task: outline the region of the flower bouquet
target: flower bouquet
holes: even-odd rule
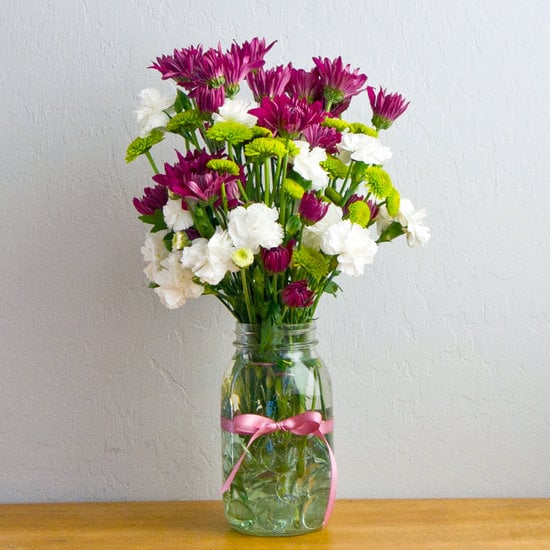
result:
[[[191,46],[157,58],[151,67],[176,84],[176,91],[167,97],[154,88],[142,90],[136,115],[141,134],[127,148],[128,163],[143,154],[152,166],[154,185],[133,201],[142,221],[150,226],[142,252],[147,265],[144,271],[163,305],[175,309],[202,295],[213,295],[231,312],[237,323],[237,353],[222,383],[224,496],[227,517],[234,528],[255,534],[294,534],[319,528],[327,521],[334,498],[336,472],[331,447],[332,410],[329,377],[314,351],[311,331],[317,305],[324,294],[336,295],[340,289],[335,280],[341,273],[354,277],[362,275],[382,244],[404,235],[410,246],[419,246],[431,237],[424,223],[425,210],[416,211],[410,200],[402,198],[384,166],[393,154],[379,139],[380,131],[388,129],[409,105],[401,95],[366,86],[367,76],[336,59],[315,57],[309,71],[288,64],[266,69],[264,58],[274,44],[255,38],[241,44],[233,43],[228,50]],[[372,110],[371,126],[343,118],[352,98],[366,91]],[[150,150],[170,134],[180,141],[173,160],[159,169]]]

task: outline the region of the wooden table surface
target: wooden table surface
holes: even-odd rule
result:
[[[301,536],[285,538],[262,538],[243,535],[231,530],[225,522],[221,501],[215,501],[31,504],[0,505],[0,550],[36,549],[125,549],[129,548],[166,550],[175,549],[257,550],[270,549],[334,549],[349,550],[377,548],[402,549],[434,548],[485,549],[522,549],[527,548],[550,549],[550,499],[468,499],[446,500],[338,500],[328,527],[322,531]]]

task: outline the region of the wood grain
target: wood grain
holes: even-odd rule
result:
[[[0,546],[1,550],[52,549],[206,549],[227,550],[308,549],[312,548],[345,550],[385,548],[396,549],[441,548],[482,549],[521,549],[525,548],[550,549],[550,499],[479,499],[431,500],[338,500],[327,529],[300,537],[279,538],[261,538],[242,535],[231,530],[225,522],[221,502],[213,501],[30,504],[0,505]]]

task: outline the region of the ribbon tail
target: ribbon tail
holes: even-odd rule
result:
[[[328,450],[331,467],[331,479],[329,493],[329,497],[326,511],[323,522],[323,527],[325,527],[332,513],[333,507],[336,499],[337,479],[338,478],[336,460],[333,452],[330,445],[325,436],[320,430],[316,434],[325,444]]]

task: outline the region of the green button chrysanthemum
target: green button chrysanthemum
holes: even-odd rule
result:
[[[211,140],[222,143],[226,142],[232,145],[237,145],[249,140],[252,139],[253,135],[252,130],[246,126],[237,122],[231,121],[222,121],[215,124],[206,132],[206,136]]]
[[[320,164],[329,175],[331,178],[338,179],[344,179],[348,171],[348,166],[339,159],[333,156],[328,155],[326,160],[321,162]]]
[[[212,159],[206,163],[208,168],[220,174],[226,174],[236,176],[240,175],[240,170],[238,165],[234,162],[230,160],[226,159]]]
[[[138,137],[130,143],[127,149],[126,162],[128,163],[134,160],[139,156],[150,150],[152,146],[160,142],[164,139],[164,135],[162,131],[154,128],[146,138]]]
[[[395,217],[399,213],[400,205],[400,194],[394,186],[391,191],[386,198],[386,206],[388,213],[391,217]]]
[[[253,136],[253,138],[266,137],[273,137],[273,133],[268,129],[263,127],[257,126],[255,126],[251,128]]]
[[[326,256],[321,252],[307,247],[301,247],[294,251],[292,259],[293,264],[295,267],[299,267],[305,270],[307,274],[316,280],[320,280],[328,274],[330,267],[330,258]]]
[[[176,114],[167,124],[167,130],[172,133],[179,133],[183,131],[193,131],[201,127],[204,117],[198,110],[188,110]]]
[[[350,133],[359,134],[364,134],[373,137],[378,138],[378,131],[374,128],[365,125],[365,124],[358,122],[354,122],[349,124]]]
[[[264,162],[267,158],[274,157],[282,158],[287,154],[287,150],[284,144],[273,138],[256,138],[245,146],[245,155],[251,160],[257,162]]]
[[[349,218],[352,223],[356,223],[362,227],[366,227],[370,220],[371,216],[371,211],[369,206],[364,202],[360,200],[353,203],[348,207],[349,213]]]
[[[342,132],[349,128],[349,123],[341,119],[331,117],[327,117],[321,125],[322,126],[335,129],[340,132]]]
[[[275,139],[285,146],[286,150],[291,157],[296,157],[300,152],[300,150],[292,140],[287,140],[286,138],[278,137],[277,137],[273,139]]]
[[[365,172],[367,184],[369,189],[375,197],[383,199],[387,197],[391,193],[393,186],[389,174],[381,168],[377,166],[369,166]]]
[[[284,192],[292,198],[298,200],[302,198],[305,192],[305,190],[299,183],[294,180],[290,179],[284,179],[283,186]]]

